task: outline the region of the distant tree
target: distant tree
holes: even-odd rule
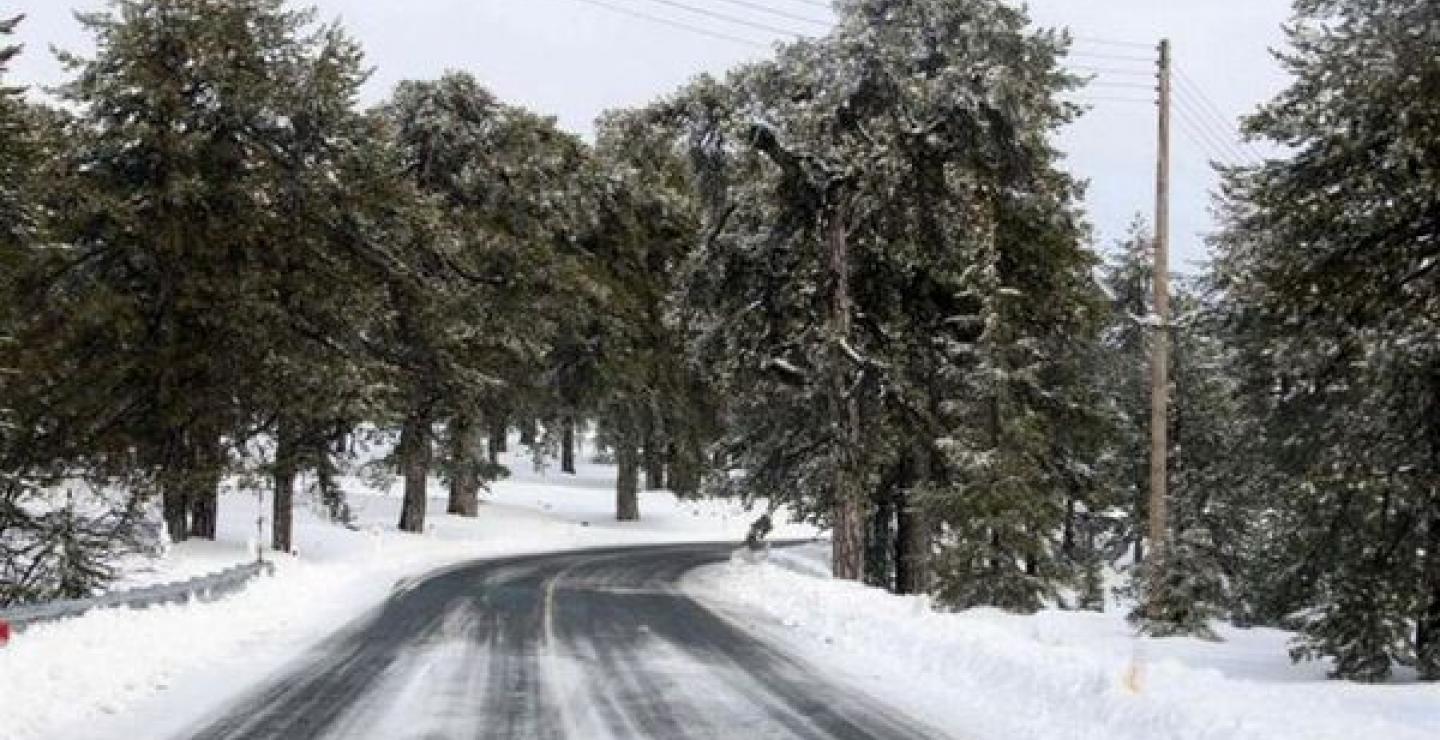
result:
[[[643,110],[625,114],[609,114],[600,120],[596,154],[606,180],[599,206],[601,214],[596,247],[604,264],[596,277],[611,288],[598,308],[606,318],[599,325],[597,364],[599,419],[621,467],[617,488],[617,516],[623,519],[639,518],[638,494],[643,473],[645,488],[671,487],[683,494],[697,492],[706,442],[713,428],[713,402],[706,386],[688,360],[683,330],[670,302],[686,260],[699,241],[699,206],[682,143],[660,110]]]
[[[1147,327],[1153,311],[1153,236],[1144,220],[1137,216],[1126,235],[1115,245],[1112,257],[1102,269],[1102,281],[1110,299],[1109,319],[1103,333],[1102,345],[1105,351],[1103,380],[1104,392],[1113,427],[1112,452],[1103,458],[1103,474],[1113,494],[1113,504],[1127,512],[1121,531],[1114,533],[1131,546],[1134,564],[1143,561],[1148,512],[1149,400]]]
[[[424,492],[432,455],[434,424],[443,421],[448,425],[443,459],[451,482],[450,512],[474,517],[481,483],[501,472],[494,459],[513,413],[536,404],[544,383],[538,369],[555,341],[557,321],[575,288],[574,242],[580,220],[574,201],[576,173],[586,167],[587,151],[575,137],[560,132],[552,121],[503,104],[467,74],[450,73],[435,82],[403,82],[383,109],[395,136],[407,178],[435,207],[429,230],[413,232],[411,250],[421,255],[441,283],[422,292],[398,283],[389,288],[395,321],[388,332],[393,351],[396,414],[403,420],[399,456],[407,484],[401,530],[422,531],[424,519]],[[479,442],[487,431],[490,437],[490,460],[480,453]]]

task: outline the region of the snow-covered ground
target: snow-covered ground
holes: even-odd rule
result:
[[[1262,738],[1267,739],[1440,738],[1440,685],[1412,683],[1367,686],[1324,680],[1324,664],[1291,664],[1286,656],[1287,632],[1222,627],[1220,644],[1188,639],[1137,640],[1117,610],[1104,614],[1050,611],[1027,617],[980,609],[958,614],[935,612],[924,598],[900,597],[828,578],[828,545],[773,550],[764,562],[737,561],[695,571],[686,588],[720,612],[896,707],[967,738]],[[296,508],[296,556],[277,557],[277,573],[218,603],[109,611],[31,628],[0,650],[0,739],[162,737],[219,708],[299,653],[382,601],[399,582],[446,564],[476,558],[613,544],[740,539],[755,515],[725,501],[683,502],[664,492],[642,493],[642,522],[614,522],[613,467],[583,463],[577,477],[536,471],[524,456],[508,458],[514,478],[495,484],[478,519],[444,516],[444,491],[433,485],[428,530],[423,536],[397,533],[398,485],[376,492],[352,477],[345,480],[357,518],[356,530],[329,524],[305,503]],[[184,542],[157,561],[136,561],[124,580],[127,585],[175,580],[227,567],[253,556],[258,501],[250,494],[225,495],[218,542]],[[815,532],[806,526],[781,525],[775,537],[810,537]]]
[[[1440,738],[1440,685],[1415,683],[1363,685],[1325,680],[1323,663],[1291,664],[1285,651],[1289,633],[1268,629],[1218,628],[1225,641],[1216,643],[1186,638],[1136,639],[1120,612],[1100,613],[1051,611],[1023,617],[990,610],[937,613],[925,598],[897,596],[853,583],[830,580],[826,574],[827,547],[808,547],[772,552],[767,562],[741,560],[697,570],[687,579],[686,588],[750,629],[793,649],[883,699],[965,737],[974,739],[1067,738],[1334,740]]]
[[[295,539],[298,556],[275,556],[277,575],[257,580],[237,595],[212,603],[94,612],[79,618],[31,627],[0,651],[0,739],[114,737],[159,738],[218,707],[308,647],[383,600],[399,581],[450,563],[484,557],[616,544],[742,539],[756,514],[722,501],[681,501],[663,490],[641,494],[641,522],[621,523],[614,521],[613,467],[581,463],[578,476],[536,471],[525,454],[506,458],[514,477],[494,485],[477,519],[446,516],[444,489],[433,481],[426,534],[408,535],[394,530],[400,504],[398,481],[387,491],[374,491],[353,477],[344,480],[358,523],[354,530],[327,523],[307,504],[297,505]],[[216,542],[188,542],[175,546],[159,561],[136,562],[124,585],[180,580],[253,558],[257,512],[263,506],[253,494],[233,493],[221,497],[220,533]],[[806,537],[815,533],[808,526],[784,525],[775,536]]]

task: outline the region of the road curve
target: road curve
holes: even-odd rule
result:
[[[891,738],[918,740],[938,737],[935,731],[903,717],[864,694],[826,680],[815,668],[749,635],[677,590],[677,579],[695,567],[727,559],[734,544],[687,544],[591,550],[475,562],[445,570],[401,587],[372,616],[331,638],[218,716],[183,736],[208,739],[293,738],[623,738],[805,738]]]

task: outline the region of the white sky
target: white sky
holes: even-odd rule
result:
[[[821,32],[828,13],[819,0],[314,0],[323,18],[339,18],[363,45],[376,72],[365,90],[365,103],[378,102],[399,79],[433,77],[448,69],[469,70],[505,99],[556,117],[564,128],[587,134],[596,115],[608,108],[641,104],[672,90],[701,71],[720,72],[739,61],[765,54],[764,44],[782,34],[685,11],[680,4],[797,32]],[[1281,43],[1280,24],[1288,18],[1289,0],[1030,0],[1031,15],[1041,26],[1068,26],[1080,38],[1148,44],[1172,38],[1176,66],[1193,84],[1180,83],[1173,140],[1172,235],[1177,270],[1205,257],[1200,235],[1213,227],[1208,211],[1214,178],[1206,163],[1212,155],[1234,161],[1248,153],[1237,143],[1233,120],[1282,88],[1286,79],[1266,50]],[[1095,109],[1061,138],[1072,171],[1091,182],[1087,207],[1102,247],[1121,235],[1134,213],[1153,214],[1155,113],[1153,105],[1097,98],[1151,98],[1143,73],[1154,67],[1137,59],[1107,59],[1086,55],[1153,56],[1148,49],[1080,41],[1074,64],[1140,73],[1100,73],[1100,85],[1080,96],[1094,101]],[[12,83],[44,86],[63,81],[62,72],[47,50],[50,45],[83,52],[89,47],[70,11],[102,7],[101,0],[14,0],[5,3],[0,15],[27,14],[17,33],[27,49],[13,66]],[[757,42],[759,46],[713,37],[616,12],[618,7]],[[757,9],[754,4],[823,22],[807,23]]]

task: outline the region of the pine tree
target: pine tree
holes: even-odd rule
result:
[[[1032,609],[1060,576],[1053,557],[1065,506],[1050,484],[1057,472],[1044,457],[1061,444],[1055,422],[1074,406],[1050,403],[1031,391],[1064,375],[1045,360],[1045,345],[1083,332],[1096,295],[1074,208],[1075,184],[1058,172],[1048,136],[1076,112],[1052,96],[1074,82],[1057,68],[1064,37],[1026,31],[1026,16],[999,3],[873,0],[846,4],[837,31],[822,39],[786,46],[776,60],[743,67],[723,81],[701,79],[669,102],[671,115],[686,122],[707,222],[684,286],[697,355],[726,393],[726,458],[743,470],[746,493],[789,503],[799,512],[833,527],[836,576],[862,578],[865,549],[888,569],[904,563],[905,577],[874,573],[875,583],[929,584],[924,572],[935,546],[947,552],[941,574],[956,605],[986,601]],[[1004,583],[978,576],[981,565],[1019,576]],[[885,544],[866,549],[866,524]]]
[[[1335,659],[1334,676],[1360,680],[1384,680],[1396,664],[1415,664],[1424,678],[1440,678],[1440,345],[1440,284],[1436,248],[1440,202],[1440,107],[1434,81],[1440,78],[1440,6],[1425,0],[1298,0],[1287,49],[1278,59],[1295,78],[1292,85],[1245,122],[1247,132],[1285,146],[1294,155],[1227,174],[1226,231],[1220,239],[1219,282],[1252,385],[1264,394],[1281,470],[1290,478],[1290,504],[1278,533],[1293,564],[1276,603],[1287,604],[1305,629],[1292,654]]]
[[[116,557],[143,550],[153,542],[141,496],[122,490],[107,494],[99,489],[116,480],[108,466],[98,465],[86,446],[95,420],[69,403],[75,388],[66,378],[76,360],[58,351],[66,332],[43,289],[45,279],[75,256],[56,248],[57,214],[67,213],[77,197],[70,165],[75,137],[74,121],[67,113],[24,102],[18,89],[3,86],[5,67],[19,48],[0,44],[0,605],[87,596],[113,578]],[[0,36],[10,35],[20,18],[0,21]],[[60,292],[52,302],[65,303],[73,298]]]
[[[1104,375],[1105,396],[1115,435],[1112,441],[1114,448],[1105,458],[1103,475],[1114,494],[1114,505],[1128,512],[1117,535],[1131,546],[1134,564],[1144,561],[1148,509],[1149,404],[1147,319],[1153,313],[1152,274],[1154,240],[1142,218],[1136,216],[1126,236],[1115,245],[1114,255],[1104,269],[1103,282],[1112,302],[1103,340],[1106,356]]]
[[[475,516],[479,486],[501,472],[494,459],[513,414],[536,404],[544,387],[535,371],[555,341],[557,320],[576,281],[578,255],[573,245],[583,220],[578,210],[576,173],[588,167],[588,152],[577,139],[556,129],[554,122],[501,103],[467,74],[451,73],[434,82],[404,81],[382,110],[394,136],[406,179],[432,204],[426,228],[412,230],[407,248],[431,279],[423,288],[413,282],[395,281],[388,288],[394,321],[388,330],[395,415],[401,420],[400,463],[406,482],[401,530],[423,530],[425,491],[435,445],[434,425],[442,421],[448,424],[443,460],[452,485],[450,512]],[[490,459],[487,464],[477,448],[482,429],[490,435]]]
[[[345,519],[347,508],[332,476],[334,449],[362,420],[373,417],[377,403],[378,360],[364,343],[383,317],[383,294],[378,288],[398,270],[378,257],[395,229],[382,227],[388,210],[402,206],[412,195],[398,185],[397,169],[375,124],[357,111],[354,100],[365,77],[360,49],[338,26],[325,26],[309,38],[284,102],[286,115],[270,152],[277,171],[272,198],[279,220],[270,236],[277,244],[264,265],[272,296],[254,341],[270,345],[252,387],[254,425],[271,433],[274,441],[272,547],[283,552],[292,548],[292,514],[297,476],[305,469],[315,470],[323,502],[333,518]]]
[[[136,461],[136,470],[160,489],[171,538],[214,537],[217,487],[231,460],[226,448],[248,437],[248,418],[257,405],[252,395],[269,339],[257,329],[271,324],[270,277],[280,226],[270,200],[283,173],[273,153],[284,144],[290,98],[311,47],[303,33],[310,16],[285,9],[278,0],[233,3],[210,0],[137,0],[81,16],[82,25],[96,37],[95,57],[61,56],[76,77],[62,89],[65,99],[79,110],[84,135],[72,162],[81,193],[63,228],[72,253],[44,289],[74,299],[49,308],[63,314],[69,354],[78,360],[63,383],[72,389],[80,415],[90,415],[103,434],[89,441],[90,452]]]
[[[606,318],[596,326],[600,347],[595,364],[601,425],[625,464],[616,501],[625,515],[639,515],[636,493],[643,473],[645,488],[670,487],[681,495],[698,492],[706,443],[713,429],[713,398],[687,356],[683,331],[670,304],[683,265],[699,240],[699,205],[680,139],[665,123],[663,111],[645,110],[608,114],[599,121],[596,154],[607,181],[599,206],[603,213],[596,239],[604,265],[594,277],[611,288],[598,306]]]
[[[1198,295],[1181,282],[1173,298],[1173,320],[1170,328],[1172,401],[1168,423],[1169,529],[1167,544],[1159,561],[1146,560],[1134,573],[1137,593],[1147,593],[1131,617],[1145,633],[1158,636],[1185,634],[1217,639],[1209,623],[1234,603],[1225,585],[1222,542],[1243,542],[1249,513],[1258,509],[1259,502],[1239,497],[1248,490],[1246,479],[1255,473],[1244,450],[1252,442],[1234,382],[1229,378],[1232,368],[1227,347],[1208,329],[1206,308]],[[1158,595],[1147,591],[1154,586],[1147,575],[1157,567],[1162,573]]]

